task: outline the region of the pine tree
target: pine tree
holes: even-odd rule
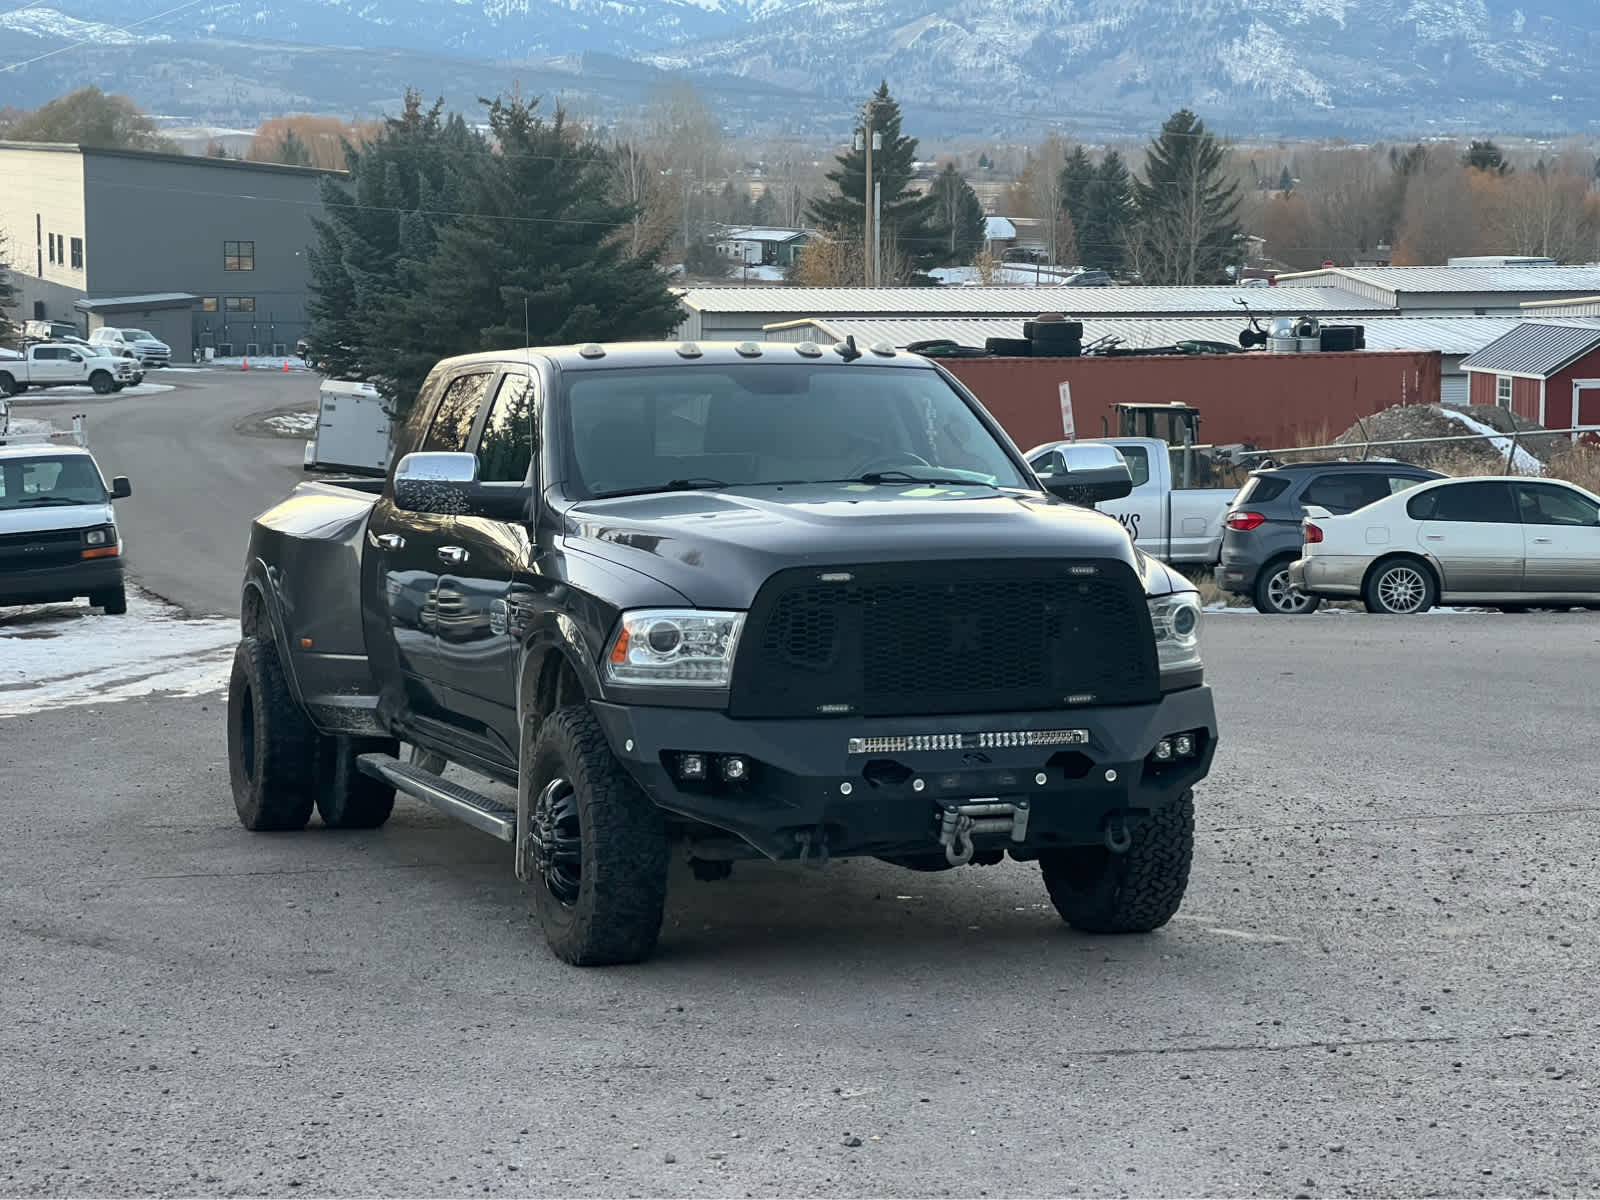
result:
[[[407,91],[401,116],[387,119],[375,138],[359,147],[345,144],[348,181],[330,175],[321,181],[321,195],[327,219],[313,220],[319,241],[309,252],[311,273],[309,341],[334,377],[378,382],[390,374],[396,355],[410,354],[414,339],[403,337],[392,346],[378,328],[379,313],[391,297],[421,288],[439,224],[451,221],[459,208],[464,175],[476,160],[487,156],[487,144],[456,114],[444,118],[442,99],[424,111],[419,93]],[[401,397],[390,384],[380,388],[399,411],[410,405],[416,389]],[[416,374],[413,361],[402,374],[409,380]]]
[[[631,256],[620,233],[637,211],[610,198],[608,183],[613,164],[604,146],[577,133],[559,106],[548,121],[537,113],[538,100],[525,101],[516,93],[483,102],[496,152],[469,159],[460,199],[453,204],[463,215],[435,228],[432,251],[409,279],[410,286],[386,298],[369,339],[390,357],[379,387],[405,405],[437,360],[458,354],[533,345],[664,337],[682,318],[654,250]]]
[[[1476,140],[1471,142],[1468,149],[1462,156],[1462,164],[1468,168],[1503,175],[1510,173],[1511,168],[1502,151],[1492,140]]]
[[[309,149],[293,129],[286,131],[277,149],[277,162],[282,165],[299,166],[313,166],[313,159]]]
[[[1194,113],[1184,108],[1171,116],[1148,148],[1144,177],[1133,182],[1138,221],[1131,240],[1132,264],[1146,283],[1182,285],[1219,282],[1225,278],[1225,267],[1236,260],[1242,229],[1236,217],[1240,202],[1238,185],[1226,176],[1227,151]]]
[[[10,249],[9,237],[4,229],[0,229],[0,345],[14,347],[17,343],[18,327],[13,321],[11,315],[17,299],[11,276]]]
[[[873,150],[873,171],[880,198],[884,262],[900,258],[911,272],[922,272],[936,265],[944,251],[939,236],[927,227],[933,207],[932,197],[915,193],[909,186],[914,176],[918,140],[902,135],[900,111],[884,81],[865,106],[861,134],[881,133],[881,149]],[[815,223],[842,239],[861,239],[865,232],[866,194],[866,150],[851,150],[837,157],[838,167],[825,176],[838,191],[813,201],[807,213]],[[883,283],[897,282],[887,269]]]
[[[1078,143],[1069,153],[1061,170],[1061,197],[1063,206],[1071,218],[1079,237],[1078,248],[1081,256],[1085,251],[1083,236],[1090,224],[1088,204],[1088,194],[1095,175],[1095,169],[1084,147]]]
[[[751,217],[754,225],[766,228],[774,227],[778,219],[778,213],[777,202],[770,186],[763,189],[759,197],[753,203]]]
[[[935,201],[929,229],[940,239],[942,265],[968,265],[982,249],[986,240],[986,220],[982,205],[973,189],[950,163],[933,180],[930,192]]]
[[[1135,211],[1131,176],[1121,155],[1115,150],[1110,150],[1095,169],[1086,189],[1083,218],[1078,233],[1078,247],[1082,266],[1116,272],[1122,269],[1125,262],[1124,247],[1128,229]]]
[[[1279,178],[1277,187],[1279,192],[1287,194],[1293,192],[1294,183],[1293,178],[1287,165],[1282,168]]]

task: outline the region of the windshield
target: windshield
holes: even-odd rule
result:
[[[578,491],[595,496],[686,487],[726,487],[836,481],[901,484],[923,481],[1023,489],[1033,488],[962,397],[933,371],[832,365],[751,363],[689,369],[682,367],[583,371],[568,377],[565,410]]]
[[[152,334],[147,331],[136,329],[124,329],[122,333],[125,340],[135,341],[142,340],[155,340]]]
[[[0,459],[0,511],[36,507],[64,505],[103,504],[109,497],[94,462],[85,455],[41,455],[36,457]]]

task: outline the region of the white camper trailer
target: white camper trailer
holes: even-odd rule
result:
[[[330,469],[379,474],[386,472],[391,452],[390,441],[391,421],[380,395],[370,384],[326,379],[321,385],[316,427],[306,445],[304,465],[307,470]]]

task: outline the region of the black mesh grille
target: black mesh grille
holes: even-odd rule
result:
[[[1004,560],[999,562],[896,564],[787,571],[768,581],[753,607],[736,671],[730,712],[743,717],[814,715],[828,710],[881,716],[1049,709],[1077,703],[1138,703],[1159,696],[1159,677],[1143,590],[1130,567],[1114,562]],[[849,580],[819,582],[824,574],[849,575]]]
[[[82,533],[78,530],[0,534],[0,568],[27,570],[60,566],[81,560]]]

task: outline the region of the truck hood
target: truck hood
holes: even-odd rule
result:
[[[109,503],[66,506],[50,506],[16,509],[0,509],[0,534],[51,532],[70,529],[84,529],[113,523],[112,507]]]
[[[565,512],[567,545],[651,577],[681,593],[698,607],[747,609],[765,580],[779,570],[809,563],[825,565],[955,558],[1040,557],[1116,559],[1144,576],[1147,570],[1117,520],[1087,509],[1030,496],[960,486],[813,484],[792,486],[671,493],[580,502]]]

